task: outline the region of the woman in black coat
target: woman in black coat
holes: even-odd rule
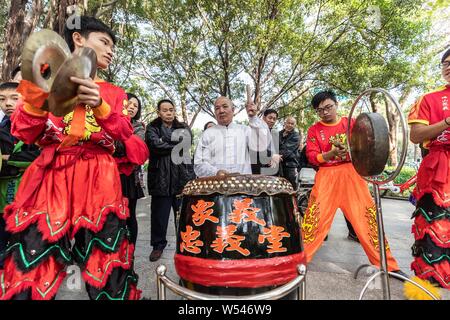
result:
[[[151,243],[153,250],[150,256],[150,261],[156,261],[160,258],[167,243],[166,236],[169,217],[171,208],[172,208],[175,214],[178,211],[180,203],[176,196],[181,193],[183,188],[187,182],[195,177],[189,151],[192,139],[192,135],[188,126],[184,123],[179,122],[176,118],[175,107],[173,103],[169,100],[160,100],[157,105],[158,118],[152,121],[147,127],[145,137],[146,142],[150,152],[150,159],[148,169],[148,192],[152,196],[151,205]]]
[[[143,190],[144,186],[143,181],[143,172],[141,166],[135,166],[133,172],[129,175],[122,173],[120,175],[123,195],[128,198],[130,216],[127,221],[127,224],[130,231],[130,241],[134,244],[136,244],[138,233],[138,225],[136,215],[137,200],[145,196]],[[132,125],[134,130],[134,134],[138,136],[143,140],[145,135],[145,125],[140,121],[141,113],[141,102],[133,93],[127,93],[128,100],[127,111],[130,116]],[[116,142],[116,151],[114,156],[119,158],[125,156],[125,148],[122,143]]]

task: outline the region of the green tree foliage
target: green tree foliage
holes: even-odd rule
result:
[[[431,35],[431,22],[444,3],[432,2],[432,6],[417,0],[336,1],[264,0],[235,1],[183,0],[157,2],[150,1],[139,14],[142,19],[140,39],[135,43],[139,48],[136,73],[145,79],[145,86],[160,97],[169,97],[180,105],[185,120],[191,118],[201,110],[213,116],[213,100],[219,95],[227,95],[238,102],[241,111],[245,97],[244,83],[250,83],[254,89],[253,99],[260,105],[261,112],[267,108],[287,109],[281,114],[296,114],[309,119],[299,119],[300,126],[307,127],[311,122],[312,112],[301,110],[308,106],[312,88],[333,87],[346,97],[354,97],[365,88],[376,86],[409,94],[428,83],[425,79],[430,73],[431,58],[436,54],[436,43],[443,40]]]
[[[245,99],[245,84],[251,84],[254,91],[252,97],[262,111],[267,108],[279,109],[282,116],[297,115],[299,127],[303,132],[317,117],[308,107],[312,94],[321,88],[335,88],[344,99],[351,99],[367,87],[380,87],[394,91],[402,101],[436,82],[436,56],[448,42],[449,34],[434,31],[432,22],[443,18],[449,0],[422,1],[418,0],[318,0],[225,0],[221,1],[209,0],[84,0],[77,2],[82,12],[99,17],[113,28],[119,35],[114,64],[102,74],[106,78],[138,94],[144,102],[144,114],[149,118],[153,116],[155,102],[161,98],[169,98],[176,103],[184,120],[192,124],[201,111],[213,116],[213,101],[219,95],[227,95],[237,103],[237,113],[243,109]],[[44,17],[49,11],[49,5],[57,0],[44,1]],[[4,8],[0,7],[0,25],[5,25]],[[46,26],[43,20],[39,26]]]

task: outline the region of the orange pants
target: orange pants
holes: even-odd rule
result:
[[[343,211],[346,218],[350,221],[369,260],[373,265],[380,266],[380,259],[378,241],[378,230],[376,220],[376,210],[374,202],[370,194],[367,184],[357,173],[350,162],[345,164],[329,167],[321,167],[318,172],[315,179],[315,184],[312,190],[307,209],[302,222],[302,233],[304,248],[308,262],[312,260],[313,256],[322,244],[331,227],[336,212],[339,207]],[[386,240],[388,271],[400,270],[395,260],[392,255]]]

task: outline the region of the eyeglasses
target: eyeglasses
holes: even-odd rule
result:
[[[326,112],[330,112],[330,110],[336,105],[331,104],[329,105],[327,105],[322,108],[317,108],[316,111],[318,114],[323,114],[326,110]]]
[[[444,69],[448,68],[450,65],[450,61],[445,61],[441,63],[440,64],[441,68]]]

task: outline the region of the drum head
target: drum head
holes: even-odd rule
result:
[[[278,194],[295,194],[295,193],[290,182],[284,178],[278,177],[259,175],[227,175],[225,176],[218,176],[199,178],[188,182],[183,190],[183,195],[208,195],[216,193],[227,195],[243,194],[246,195],[259,195],[263,193],[271,195]]]
[[[25,43],[22,53],[22,61],[21,70],[23,79],[30,81],[37,85],[46,92],[49,92],[53,82],[59,69],[64,62],[70,55],[70,51],[68,46],[64,40],[56,32],[45,29],[34,33],[29,37]]]
[[[56,116],[64,116],[72,111],[76,105],[76,100],[78,85],[69,80],[71,76],[72,76],[84,79],[89,78],[94,79],[95,77],[97,65],[97,59],[95,51],[90,48],[85,47],[72,55],[59,70],[53,83],[51,89],[48,99],[48,107],[50,112]]]
[[[361,113],[357,118],[351,131],[350,148],[351,157],[354,168],[361,176],[374,176],[382,173],[387,162],[389,154],[389,134],[387,125],[385,119],[379,113]]]

